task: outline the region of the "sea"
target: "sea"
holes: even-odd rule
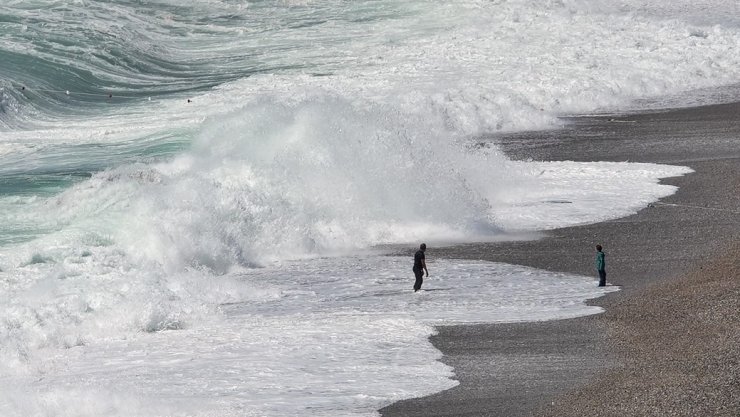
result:
[[[0,415],[4,417],[307,416],[378,416],[377,410],[397,400],[433,394],[457,385],[454,372],[428,340],[439,325],[553,320],[602,312],[585,302],[617,288],[597,288],[596,279],[507,264],[434,258],[434,247],[536,236],[554,228],[605,221],[629,215],[677,191],[659,180],[691,173],[688,167],[639,163],[511,160],[488,138],[511,132],[562,128],[564,115],[596,114],[721,101],[740,80],[740,4],[735,0],[403,0],[4,0],[0,6]],[[422,241],[428,245],[428,277],[421,292],[414,293],[411,255]]]

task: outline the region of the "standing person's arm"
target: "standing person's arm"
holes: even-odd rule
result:
[[[605,258],[603,252],[599,252],[598,254],[597,252],[596,266],[597,270],[605,270]]]
[[[422,258],[421,263],[423,268],[426,273],[426,277],[430,276],[429,275],[426,265],[425,258]]]

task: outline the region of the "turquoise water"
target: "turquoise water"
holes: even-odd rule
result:
[[[64,130],[68,120],[97,120],[99,126],[114,118],[125,125],[129,108],[147,112],[151,100],[185,100],[220,85],[262,74],[304,74],[329,75],[341,68],[355,51],[343,51],[346,43],[365,35],[375,25],[417,18],[419,5],[405,5],[392,2],[349,3],[331,2],[306,7],[277,2],[236,3],[232,2],[211,2],[182,6],[174,2],[112,2],[24,1],[0,6],[0,37],[4,44],[0,51],[0,128],[5,142],[14,142],[12,132],[20,132],[29,139],[18,141],[18,151],[5,154],[0,167],[3,174],[1,194],[5,196],[47,195],[60,191],[98,171],[137,161],[149,162],[169,158],[188,147],[194,135],[193,129],[180,129],[170,125],[139,135],[135,134],[109,142],[93,134],[79,143],[54,140],[55,129]]]

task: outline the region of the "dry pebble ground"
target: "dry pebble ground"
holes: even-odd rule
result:
[[[615,350],[622,360],[622,367],[609,371],[587,386],[560,398],[558,402],[535,414],[549,416],[647,416],[740,417],[740,244],[735,244],[716,259],[708,261],[679,279],[654,285],[634,297],[621,297],[622,305],[605,313],[604,317],[610,324],[610,338],[616,345]]]

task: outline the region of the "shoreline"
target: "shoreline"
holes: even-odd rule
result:
[[[730,376],[739,375],[738,354],[727,348],[729,341],[738,341],[729,329],[740,319],[725,308],[733,301],[716,293],[719,286],[737,302],[738,274],[731,278],[733,264],[716,263],[728,257],[725,247],[740,247],[740,114],[740,102],[619,115],[569,117],[561,130],[519,133],[484,139],[494,142],[512,159],[647,162],[689,166],[696,172],[684,176],[664,179],[662,183],[679,186],[676,193],[630,216],[595,224],[552,230],[539,240],[458,245],[447,248],[430,248],[428,257],[488,260],[530,266],[546,270],[596,276],[592,269],[593,245],[601,242],[607,254],[607,281],[623,289],[587,303],[604,308],[605,313],[566,320],[530,323],[441,326],[431,341],[443,354],[442,362],[454,367],[459,386],[427,397],[401,401],[379,410],[383,416],[506,416],[659,415],[692,415],[735,416],[740,406],[740,382]],[[695,320],[690,323],[715,329],[721,343],[705,345],[706,331],[666,331],[688,325],[686,318],[711,317],[710,321]],[[722,375],[715,378],[677,375],[677,363],[686,369],[714,369]],[[672,349],[661,349],[651,334],[660,334],[664,344],[698,352],[685,358]],[[728,367],[712,366],[720,355]],[[685,311],[675,300],[680,300],[693,309]],[[688,294],[682,292],[686,285],[695,290]],[[698,394],[696,400],[686,392]]]

